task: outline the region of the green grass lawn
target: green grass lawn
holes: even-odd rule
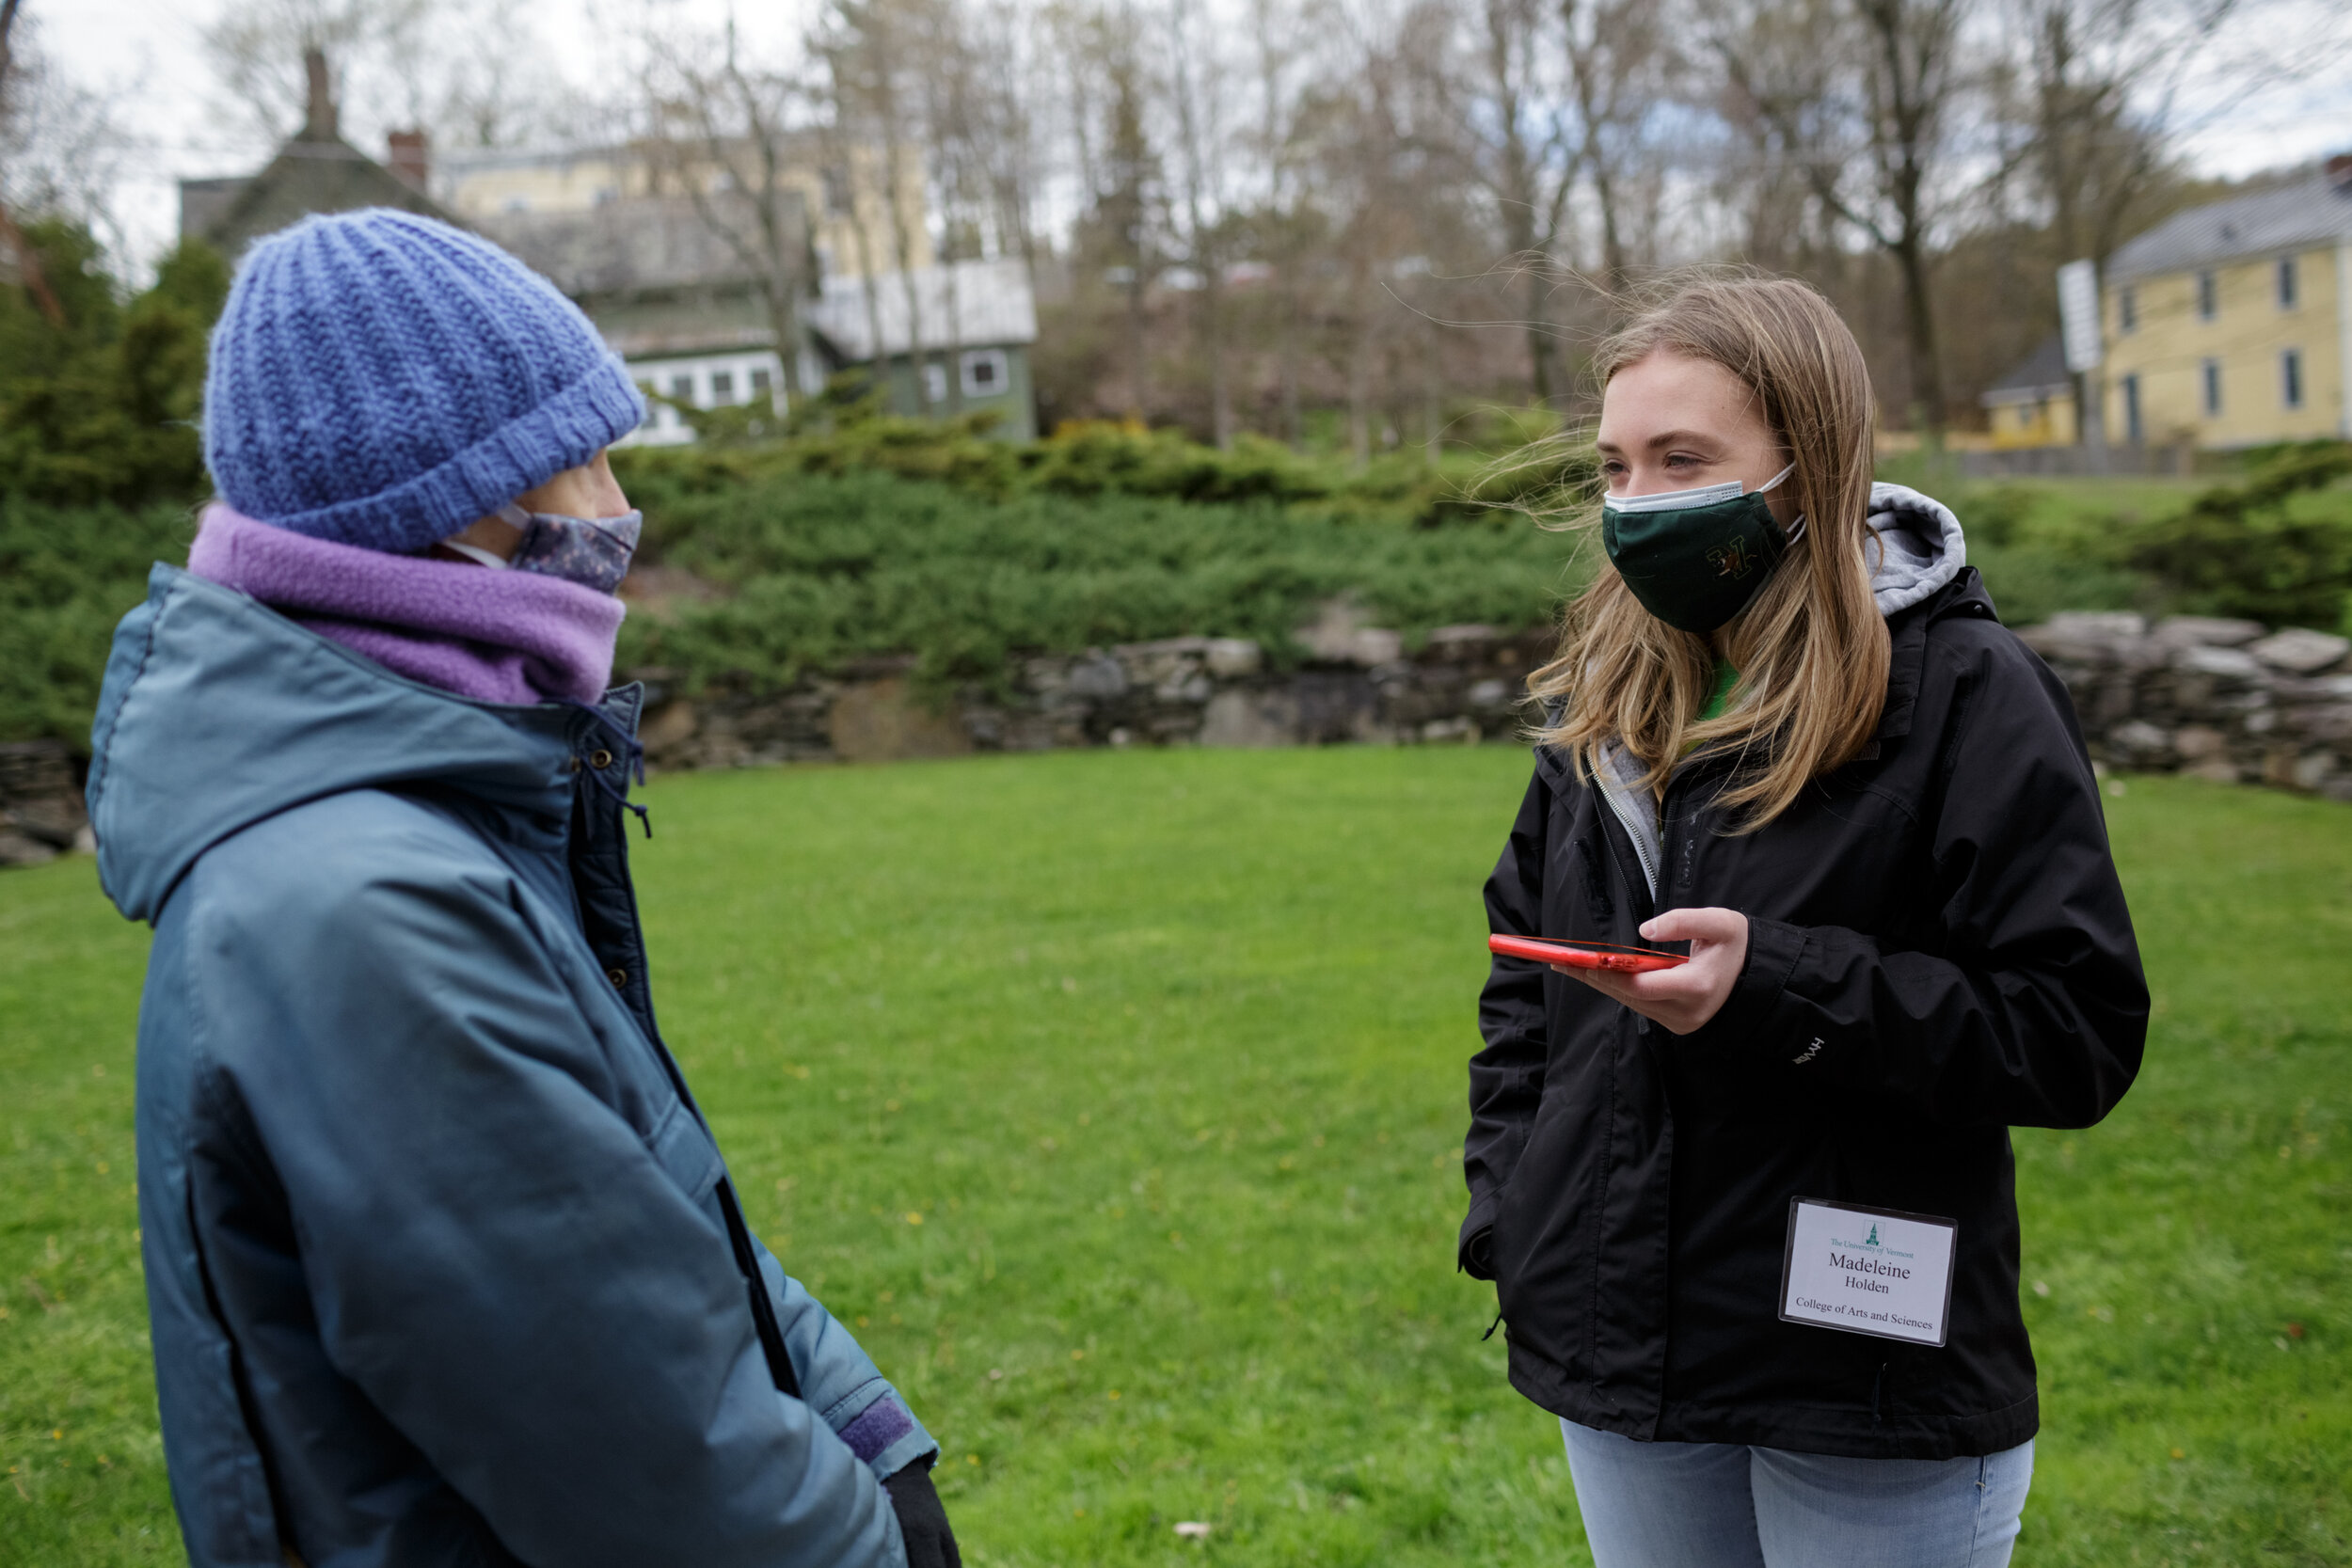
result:
[[[1525,780],[1523,754],[1490,749],[1063,754],[887,768],[752,771],[657,782],[658,837],[638,853],[665,1026],[719,1127],[758,1229],[864,1339],[946,1445],[941,1484],[973,1563],[1568,1563],[1586,1560],[1555,1426],[1504,1386],[1489,1291],[1453,1272],[1464,1078],[1484,958],[1477,891]],[[2114,1118],[2092,1132],[2019,1134],[2027,1278],[2046,1418],[2021,1563],[2352,1562],[2352,810],[2175,780],[2135,780],[2107,802],[2159,1002],[2147,1073]],[[53,1565],[179,1561],[153,1418],[134,1227],[131,1046],[145,938],[100,899],[87,860],[0,878],[0,1563]],[[1181,1519],[1216,1527],[1205,1545],[1171,1533]]]

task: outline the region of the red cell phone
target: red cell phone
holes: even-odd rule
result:
[[[1688,960],[1686,956],[1657,950],[1567,939],[1526,938],[1498,934],[1488,937],[1488,949],[1494,954],[1568,967],[1634,973],[1655,971],[1684,965]]]

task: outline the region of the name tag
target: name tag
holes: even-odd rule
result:
[[[1781,1320],[1941,1347],[1946,1343],[1957,1226],[1951,1219],[1809,1199],[1791,1199],[1779,1316]]]

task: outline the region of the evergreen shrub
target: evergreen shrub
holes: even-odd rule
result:
[[[778,473],[723,485],[667,484],[648,513],[645,562],[685,570],[725,595],[633,615],[624,629],[623,665],[667,669],[694,689],[716,683],[767,689],[865,656],[912,652],[924,680],[1000,684],[1014,656],[1186,635],[1252,637],[1281,659],[1295,656],[1290,634],[1327,598],[1352,594],[1375,621],[1416,636],[1440,625],[1477,621],[1516,628],[1540,624],[1577,581],[1570,541],[1533,528],[1422,531],[1400,524],[1374,526],[1258,501],[1242,504],[1187,502],[1122,493],[1080,497],[1040,491],[993,499],[942,483],[873,473]]]

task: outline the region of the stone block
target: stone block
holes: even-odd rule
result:
[[[1476,663],[1487,658],[1503,635],[1497,627],[1483,624],[1463,624],[1434,628],[1429,634],[1426,642],[1428,656],[1432,660],[1450,663]]]
[[[0,868],[43,864],[56,858],[59,852],[57,847],[27,834],[0,828]]]
[[[2115,641],[2140,638],[2146,634],[2147,624],[2143,616],[2127,612],[2086,611],[2063,611],[2054,615],[2040,626],[2028,629],[2069,641]]]
[[[1258,691],[1228,689],[1214,695],[1205,706],[1198,739],[1201,746],[1244,749],[1263,749],[1295,744],[1299,737],[1297,702],[1289,692],[1278,690]]]
[[[1499,679],[1488,678],[1470,685],[1466,698],[1473,708],[1486,709],[1501,708],[1511,705],[1514,696],[1510,684]]]
[[[2315,675],[2340,665],[2352,651],[2352,639],[2304,628],[2288,628],[2251,643],[2245,651],[2265,665],[2298,675]]]
[[[2205,725],[2185,725],[2174,732],[2172,739],[2173,749],[2185,764],[2194,764],[2221,756],[2226,752],[2227,737],[2220,730]]]
[[[2286,711],[2283,724],[2290,732],[2309,741],[2352,750],[2352,702],[2295,708]]]
[[[1263,665],[1263,651],[1255,640],[1236,639],[1208,639],[1204,652],[1204,662],[1209,674],[1218,679],[1237,679],[1257,673]]]
[[[1125,694],[1129,684],[1124,669],[1117,658],[1096,651],[1070,665],[1061,685],[1073,696],[1094,701],[1114,699]]]
[[[1392,738],[1378,720],[1378,694],[1373,682],[1361,673],[1304,671],[1295,677],[1290,689],[1296,705],[1296,737],[1304,743],[1316,744],[1348,741],[1380,741]]]
[[[1344,597],[1322,603],[1315,620],[1294,630],[1293,638],[1314,659],[1325,662],[1353,662],[1356,633],[1367,625],[1367,616],[1360,607]]]
[[[846,761],[873,762],[966,754],[975,749],[971,731],[954,716],[940,713],[914,698],[903,677],[892,676],[881,680],[845,684],[834,699],[827,722],[833,752]]]
[[[2193,673],[2240,681],[2256,680],[2264,673],[2264,666],[2249,653],[2234,649],[2195,644],[2180,646],[2173,654],[2171,663],[2175,669]]]
[[[2157,641],[2177,645],[2197,644],[2224,647],[2241,647],[2263,637],[2265,629],[2259,622],[2202,616],[2175,615],[2164,618],[2156,624],[2152,634]]]
[[[1403,657],[1403,638],[1399,632],[1386,628],[1365,627],[1356,631],[1350,641],[1348,657],[1351,662],[1369,668],[1394,664]]]
[[[696,704],[680,699],[664,703],[651,710],[641,725],[638,737],[645,749],[648,760],[658,766],[667,765],[670,759],[684,751],[694,738],[700,726],[700,718]]]
[[[1476,722],[1465,718],[1456,717],[1427,721],[1419,727],[1417,734],[1422,743],[1434,744],[1453,743],[1475,745],[1482,736]]]
[[[2116,760],[2124,767],[2143,769],[2169,767],[2176,759],[2173,736],[2170,733],[2142,720],[2131,720],[2116,726],[2107,735],[2107,748]]]

